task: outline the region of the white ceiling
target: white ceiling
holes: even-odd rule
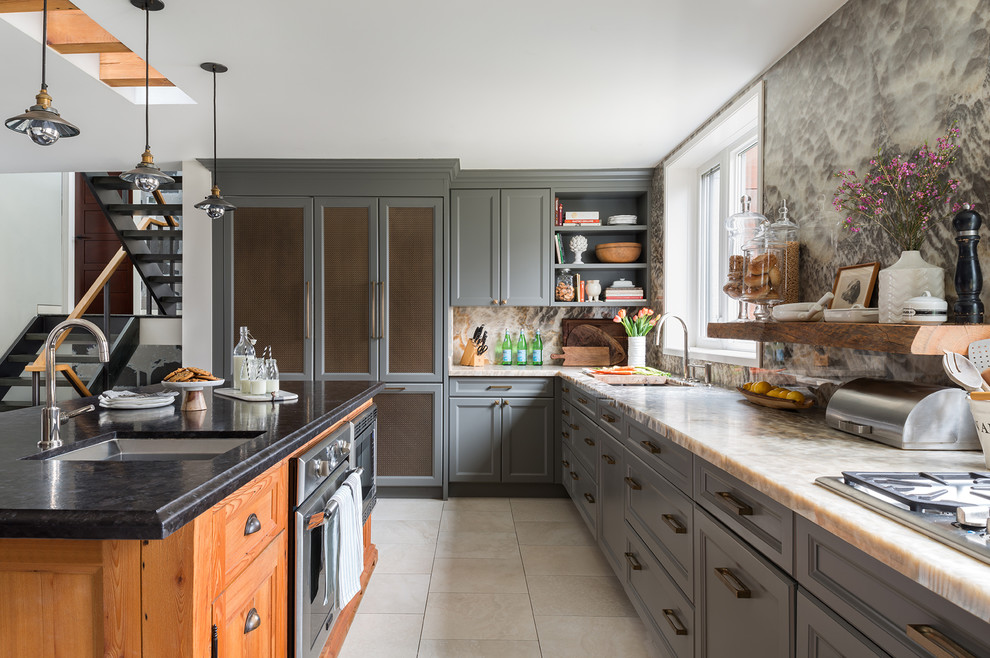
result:
[[[346,0],[165,0],[165,10],[151,15],[151,63],[200,104],[151,107],[151,145],[158,164],[166,167],[211,154],[211,77],[198,66],[203,61],[220,61],[231,69],[219,77],[220,157],[278,158],[460,158],[462,168],[571,168],[652,166],[747,82],[783,55],[833,13],[846,0],[594,0]],[[49,50],[48,81],[55,108],[83,130],[80,136],[43,149],[10,131],[0,132],[0,172],[128,169],[139,161],[143,145],[143,105],[134,105]],[[6,23],[0,21],[0,115],[16,115],[32,103],[40,82],[39,44]],[[74,0],[78,6],[137,53],[144,51],[144,15],[126,0]]]

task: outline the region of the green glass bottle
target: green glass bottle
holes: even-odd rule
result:
[[[543,344],[540,329],[536,329],[534,337],[531,346],[531,351],[532,355],[531,362],[534,366],[543,366],[542,354]]]
[[[528,355],[527,343],[524,332],[520,330],[519,339],[516,345],[516,366],[526,366]]]
[[[513,362],[513,344],[508,329],[506,329],[505,336],[502,345],[502,354],[501,365],[506,366],[511,366]]]

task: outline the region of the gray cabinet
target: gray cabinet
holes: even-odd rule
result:
[[[553,462],[554,399],[550,398],[453,398],[449,400],[450,430],[449,478],[451,482],[551,483],[555,480],[556,468]]]
[[[624,479],[625,450],[620,442],[603,431],[600,431],[601,457],[598,486],[600,517],[598,542],[606,558],[610,563],[614,571],[621,577],[623,570],[626,535],[626,527],[624,519],[624,506],[626,485]]]
[[[882,658],[888,655],[823,605],[815,600],[803,590],[799,590],[797,599],[796,622],[796,658]]]
[[[379,486],[441,486],[441,465],[443,426],[443,385],[428,383],[403,383],[385,386],[385,390],[374,397],[378,408],[377,460]]]
[[[551,223],[550,192],[546,189],[504,189],[500,190],[454,190],[451,194],[451,306],[505,305],[522,306],[546,306],[550,304],[550,230]]]

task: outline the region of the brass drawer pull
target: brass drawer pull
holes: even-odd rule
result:
[[[569,427],[574,430],[576,431],[580,429],[580,427],[576,424],[569,424]]]
[[[642,486],[636,481],[630,477],[625,477],[624,480],[631,490],[642,490]]]
[[[563,409],[561,413],[565,416],[569,416],[570,414],[569,410],[565,409]]]
[[[571,435],[567,432],[566,431],[562,431],[562,435],[565,439],[569,439]]]
[[[975,658],[975,655],[966,650],[932,626],[920,624],[909,624],[906,628],[906,633],[909,638],[937,658]]]
[[[688,631],[679,620],[676,615],[676,612],[672,609],[663,609],[662,612],[667,621],[676,635],[687,635]]]
[[[512,389],[512,385],[489,385],[486,390],[492,390],[497,389],[504,390],[508,390]]]
[[[640,442],[650,453],[655,454],[661,454],[661,449],[650,441],[645,440]]]
[[[715,572],[724,585],[734,594],[735,598],[751,598],[751,591],[745,587],[730,569],[726,568],[715,568]]]
[[[601,418],[610,423],[615,423],[618,421],[615,417],[608,414],[602,414]]]
[[[570,474],[573,480],[577,481],[579,478],[578,474],[575,472],[571,471]]]
[[[742,516],[751,516],[753,513],[753,509],[748,505],[741,502],[729,492],[721,491],[715,493],[719,496],[728,504],[735,509],[736,514]]]
[[[569,393],[570,391],[569,387],[563,386],[562,385],[561,389],[563,393]]]
[[[672,529],[675,534],[686,534],[687,530],[686,526],[682,525],[672,514],[663,514],[661,517],[664,522]]]
[[[615,459],[609,455],[605,454],[602,454],[602,459],[606,461],[608,464],[613,465],[616,463]]]
[[[255,607],[248,612],[244,628],[244,634],[247,634],[257,629],[261,624],[261,618]]]
[[[585,438],[584,441],[587,445],[594,447],[596,445],[595,441],[589,438]]]
[[[595,502],[595,498],[589,493],[584,493],[585,498],[589,503],[594,504]]]
[[[584,404],[588,404],[589,402],[588,400],[584,398],[578,397],[577,399],[579,403]]]
[[[569,468],[570,464],[569,461],[565,460],[562,460],[562,464],[565,468]]]
[[[251,513],[247,519],[245,527],[244,534],[246,536],[259,532],[262,528],[262,524],[256,514]]]
[[[629,565],[632,570],[637,571],[642,570],[642,566],[636,558],[634,553],[629,552],[625,552],[624,555]]]

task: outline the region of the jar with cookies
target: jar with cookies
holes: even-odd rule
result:
[[[782,265],[784,257],[785,245],[772,239],[769,230],[763,230],[743,247],[744,265],[742,299],[757,306],[753,317],[760,321],[770,320],[772,307],[784,301],[784,272]]]
[[[576,301],[575,279],[570,269],[564,269],[556,276],[555,295],[555,301],[562,302],[571,302]]]
[[[732,299],[739,300],[737,320],[744,320],[748,318],[748,305],[742,300],[744,287],[745,263],[743,252],[743,247],[755,237],[761,226],[769,225],[769,220],[763,215],[751,210],[751,196],[743,195],[740,199],[740,211],[730,216],[725,220],[725,224],[728,241],[728,268],[723,292]]]

